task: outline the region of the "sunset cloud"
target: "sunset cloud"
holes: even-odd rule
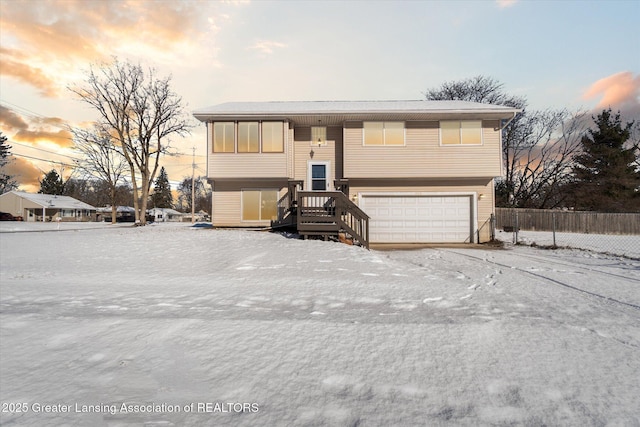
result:
[[[150,8],[148,3],[135,0],[123,1],[99,1],[65,0],[46,2],[3,2],[0,18],[0,35],[3,41],[0,57],[4,74],[38,89],[41,94],[48,97],[57,97],[70,81],[77,79],[89,64],[108,60],[113,56],[132,56],[157,62],[190,64],[186,59],[201,51],[207,41],[207,53],[195,56],[206,60],[207,56],[213,55],[211,35],[216,31],[211,25],[211,17],[202,11],[213,3],[192,1],[178,2],[157,1]]]
[[[18,142],[31,143],[29,144],[44,143],[53,144],[60,148],[68,148],[73,146],[72,136],[70,132],[66,130],[58,130],[58,131],[41,128],[39,128],[32,130],[21,130],[13,135],[13,139]]]
[[[4,106],[0,105],[0,128],[6,135],[9,131],[22,130],[27,129],[29,125],[27,123],[21,116],[17,114],[12,110]]]
[[[73,161],[68,154],[73,153],[69,149],[73,146],[72,135],[67,129],[67,121],[57,117],[42,117],[24,116],[6,106],[0,105],[0,130],[8,139],[8,143],[11,147],[12,160],[6,167],[7,173],[18,181],[22,190],[33,192],[37,192],[39,188],[39,181],[42,177],[44,170],[49,171],[53,167],[60,167],[60,163],[69,163]],[[69,173],[72,168],[68,168]]]
[[[44,143],[54,147],[54,149],[61,149],[68,148],[73,146],[72,135],[67,128],[67,122],[61,118],[55,117],[25,117],[10,109],[4,106],[0,106],[0,130],[13,141],[32,145]]]
[[[582,97],[587,100],[597,98],[601,98],[596,107],[602,108],[606,108],[610,106],[617,108],[626,108],[640,105],[640,75],[635,75],[631,72],[625,71],[604,78],[597,81],[590,86]]]
[[[20,183],[20,189],[31,192],[37,192],[40,187],[39,181],[44,175],[43,171],[27,159],[20,157],[13,157],[10,163],[5,166],[7,174]]]

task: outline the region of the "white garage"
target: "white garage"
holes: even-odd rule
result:
[[[474,241],[475,204],[473,194],[424,195],[378,194],[361,194],[359,200],[360,208],[370,216],[370,242],[375,243],[466,243]]]

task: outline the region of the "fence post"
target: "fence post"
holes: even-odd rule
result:
[[[555,248],[557,247],[556,242],[556,212],[553,212],[552,215],[552,222],[553,240],[553,247]]]
[[[515,211],[515,220],[514,237],[515,239],[514,244],[518,244],[519,239],[518,235],[519,231],[519,222],[518,213],[519,212]]]
[[[492,213],[490,217],[490,239],[491,241],[495,241],[496,227],[496,217],[494,213]]]

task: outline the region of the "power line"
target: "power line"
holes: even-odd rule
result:
[[[74,168],[78,166],[76,165],[61,162],[48,159],[44,159],[36,157],[25,155],[12,153],[11,155],[17,157],[21,157],[36,160],[58,164],[64,166],[72,167]]]
[[[79,160],[78,158],[74,157],[73,157],[69,155],[58,153],[44,149],[34,146],[23,144],[14,141],[10,141],[8,142],[12,145],[16,145],[21,146],[27,148],[33,149],[52,154],[69,158],[73,160]]]
[[[20,114],[39,119],[49,119],[50,117],[40,114],[26,108],[13,103],[7,101],[0,98],[0,104],[4,104],[13,107],[9,109],[17,110]],[[68,131],[71,130],[83,130],[80,128],[69,125],[65,126],[55,123],[45,123],[48,125],[59,129]],[[166,154],[164,155],[171,156],[183,156],[208,157],[205,155],[197,155],[188,153],[176,152],[177,153]],[[73,138],[68,138],[61,137],[68,140],[73,141]],[[67,120],[61,119],[62,120],[66,121]],[[18,145],[22,145],[17,143],[16,143]]]

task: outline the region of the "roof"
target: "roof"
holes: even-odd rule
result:
[[[230,102],[211,106],[195,110],[193,114],[198,120],[205,121],[217,117],[229,117],[233,116],[250,117],[254,116],[273,117],[294,117],[304,115],[336,115],[409,114],[459,113],[457,114],[473,113],[500,114],[507,118],[522,110],[510,107],[465,101],[445,100],[441,101],[423,100],[394,100],[389,101],[297,101],[263,102]]]
[[[132,207],[128,206],[116,206],[116,212],[119,213],[134,213],[135,211],[136,210]],[[95,209],[99,212],[104,213],[111,213],[112,211],[112,207],[110,206],[104,206],[106,207],[102,207]]]
[[[183,213],[170,208],[152,208],[148,210],[148,212],[153,213],[159,212],[164,214],[175,215],[184,215]]]
[[[94,210],[97,208],[69,196],[42,194],[37,194],[15,191],[10,192],[27,200],[46,208],[57,209],[75,209]]]

